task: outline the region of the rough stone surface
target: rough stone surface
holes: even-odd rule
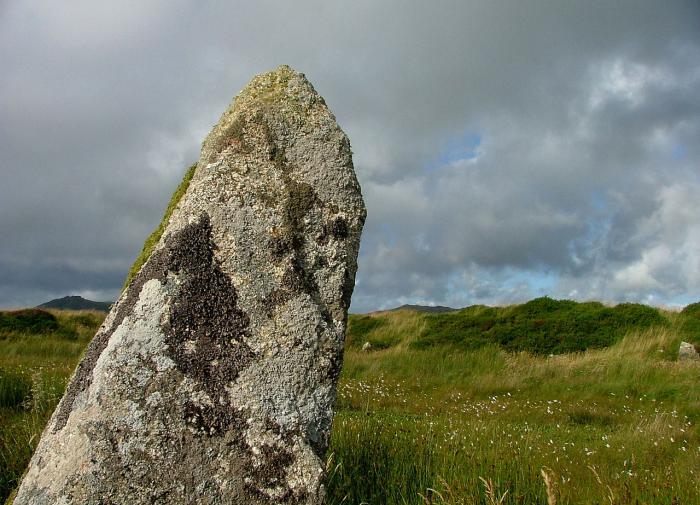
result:
[[[681,342],[679,350],[679,355],[678,357],[679,361],[700,361],[700,355],[693,344],[685,342]]]
[[[189,187],[172,214],[158,244],[111,311],[86,352],[45,431],[15,499],[14,504],[232,504],[321,503],[324,497],[323,476],[347,319],[365,210],[352,162],[349,142],[323,101],[303,75],[285,66],[256,78],[240,93],[203,143],[202,154]]]

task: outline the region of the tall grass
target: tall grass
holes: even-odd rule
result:
[[[547,357],[527,352],[509,353],[494,342],[475,348],[456,345],[435,345],[419,348],[412,344],[424,337],[426,316],[412,311],[372,315],[383,323],[367,325],[367,333],[353,335],[347,349],[341,381],[331,448],[333,454],[329,482],[330,503],[404,504],[627,503],[700,503],[700,491],[696,484],[700,471],[700,366],[676,362],[684,317],[662,312],[663,324],[632,330],[610,347]],[[392,342],[391,346],[373,346],[370,352],[361,351],[362,341]]]

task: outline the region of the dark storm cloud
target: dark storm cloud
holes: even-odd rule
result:
[[[700,10],[695,2],[431,2],[367,1],[339,4],[319,1],[198,4],[187,2],[6,2],[0,9],[0,172],[0,307],[33,304],[74,291],[102,298],[115,296],[128,266],[159,217],[186,166],[197,158],[199,143],[231,98],[253,74],[287,63],[308,74],[350,136],[369,214],[362,247],[354,310],[369,310],[402,302],[505,303],[543,294],[612,300],[634,299],[664,303],[700,296],[699,164],[700,160]]]

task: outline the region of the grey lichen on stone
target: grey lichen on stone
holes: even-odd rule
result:
[[[343,343],[365,209],[353,167],[349,142],[324,102],[304,76],[285,66],[257,77],[239,94],[203,143],[201,157],[184,192],[171,207],[156,241],[145,249],[147,255],[91,343],[45,431],[15,499],[15,504],[132,503],[251,503],[322,503],[324,494],[323,471],[343,350]]]
[[[700,362],[700,353],[697,348],[693,344],[686,342],[681,342],[679,348],[678,361],[696,362]]]

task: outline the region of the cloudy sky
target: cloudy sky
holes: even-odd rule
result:
[[[327,0],[234,2],[136,1],[2,1],[0,12],[0,307],[28,306],[71,293],[99,300],[113,300],[144,240],[155,225],[186,167],[197,159],[200,142],[232,98],[253,75],[286,63],[308,75],[351,139],[356,168],[368,209],[352,311],[361,312],[408,303],[462,305],[513,303],[539,296],[680,305],[700,299],[700,5],[695,1],[378,1],[331,2]]]

